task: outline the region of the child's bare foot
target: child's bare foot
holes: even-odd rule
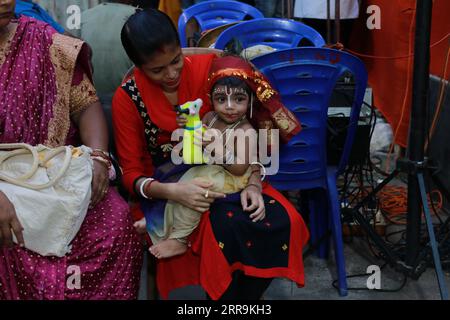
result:
[[[143,218],[134,223],[133,226],[138,234],[142,234],[146,233],[146,220],[147,219]]]
[[[162,241],[155,245],[154,245],[149,249],[150,253],[154,255],[155,257],[159,259],[163,258],[167,258],[182,254],[187,251],[187,245],[175,239],[168,239]]]

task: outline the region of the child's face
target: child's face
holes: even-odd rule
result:
[[[249,103],[249,97],[245,90],[241,88],[231,88],[224,85],[219,85],[214,88],[212,95],[212,102],[214,109],[222,120],[227,123],[233,123],[239,120],[242,116],[246,114]]]

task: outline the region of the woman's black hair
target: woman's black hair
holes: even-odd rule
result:
[[[238,89],[243,88],[245,91],[249,97],[251,96],[252,92],[250,88],[245,81],[238,77],[230,76],[228,77],[224,77],[217,80],[213,85],[211,94],[217,86],[225,86],[229,88]]]
[[[180,45],[179,37],[175,26],[169,16],[163,12],[149,8],[144,10],[139,10],[129,18],[123,27],[121,33],[121,38],[122,44],[129,58],[136,66],[140,66],[146,63],[149,58],[157,51],[167,45]]]

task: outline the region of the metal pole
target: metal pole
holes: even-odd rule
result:
[[[427,227],[429,238],[430,245],[432,249],[432,253],[434,264],[435,271],[438,281],[440,291],[441,299],[444,300],[449,300],[448,292],[445,280],[445,277],[442,270],[442,264],[441,266],[440,256],[434,232],[432,218],[429,210],[423,173],[419,172],[417,175],[424,212]]]
[[[292,19],[294,15],[293,11],[294,9],[294,5],[293,0],[288,0],[288,19]]]
[[[429,78],[430,48],[429,49],[430,41],[432,5],[432,0],[417,0],[416,5],[416,25],[414,55],[414,68],[410,128],[408,146],[408,158],[412,166],[423,162],[424,158],[425,128],[425,124],[427,113],[427,101]],[[409,170],[408,179],[408,205],[406,239],[407,245],[405,262],[407,266],[413,267],[419,252],[420,244],[421,209],[420,192],[417,176],[417,170]]]
[[[340,0],[335,0],[335,33],[334,42],[336,43],[340,42]]]
[[[330,4],[330,0],[327,0],[327,44],[331,44],[331,17],[330,10],[331,12]]]

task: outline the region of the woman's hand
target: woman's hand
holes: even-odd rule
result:
[[[260,189],[256,186],[252,184],[247,186],[241,193],[241,203],[244,211],[249,212],[254,211],[250,216],[253,222],[256,222],[265,219],[265,207],[264,200],[261,193]]]
[[[206,180],[198,178],[188,182],[181,182],[174,184],[174,186],[170,200],[175,201],[179,203],[200,213],[204,213],[205,211],[209,210],[211,204],[218,198],[224,198],[227,196],[223,193],[215,192],[208,189],[214,186],[212,182],[204,181]]]
[[[93,173],[92,188],[92,192],[90,206],[91,209],[95,207],[106,195],[108,191],[109,185],[109,179],[108,170],[106,165],[96,160],[93,160]]]
[[[186,126],[187,122],[187,118],[185,114],[183,114],[177,113],[176,122],[178,126],[178,127],[183,128]]]
[[[3,192],[0,191],[0,247],[3,246],[12,247],[13,243],[11,230],[11,228],[20,246],[24,247],[24,241],[22,232],[23,228],[18,219],[13,205]]]

